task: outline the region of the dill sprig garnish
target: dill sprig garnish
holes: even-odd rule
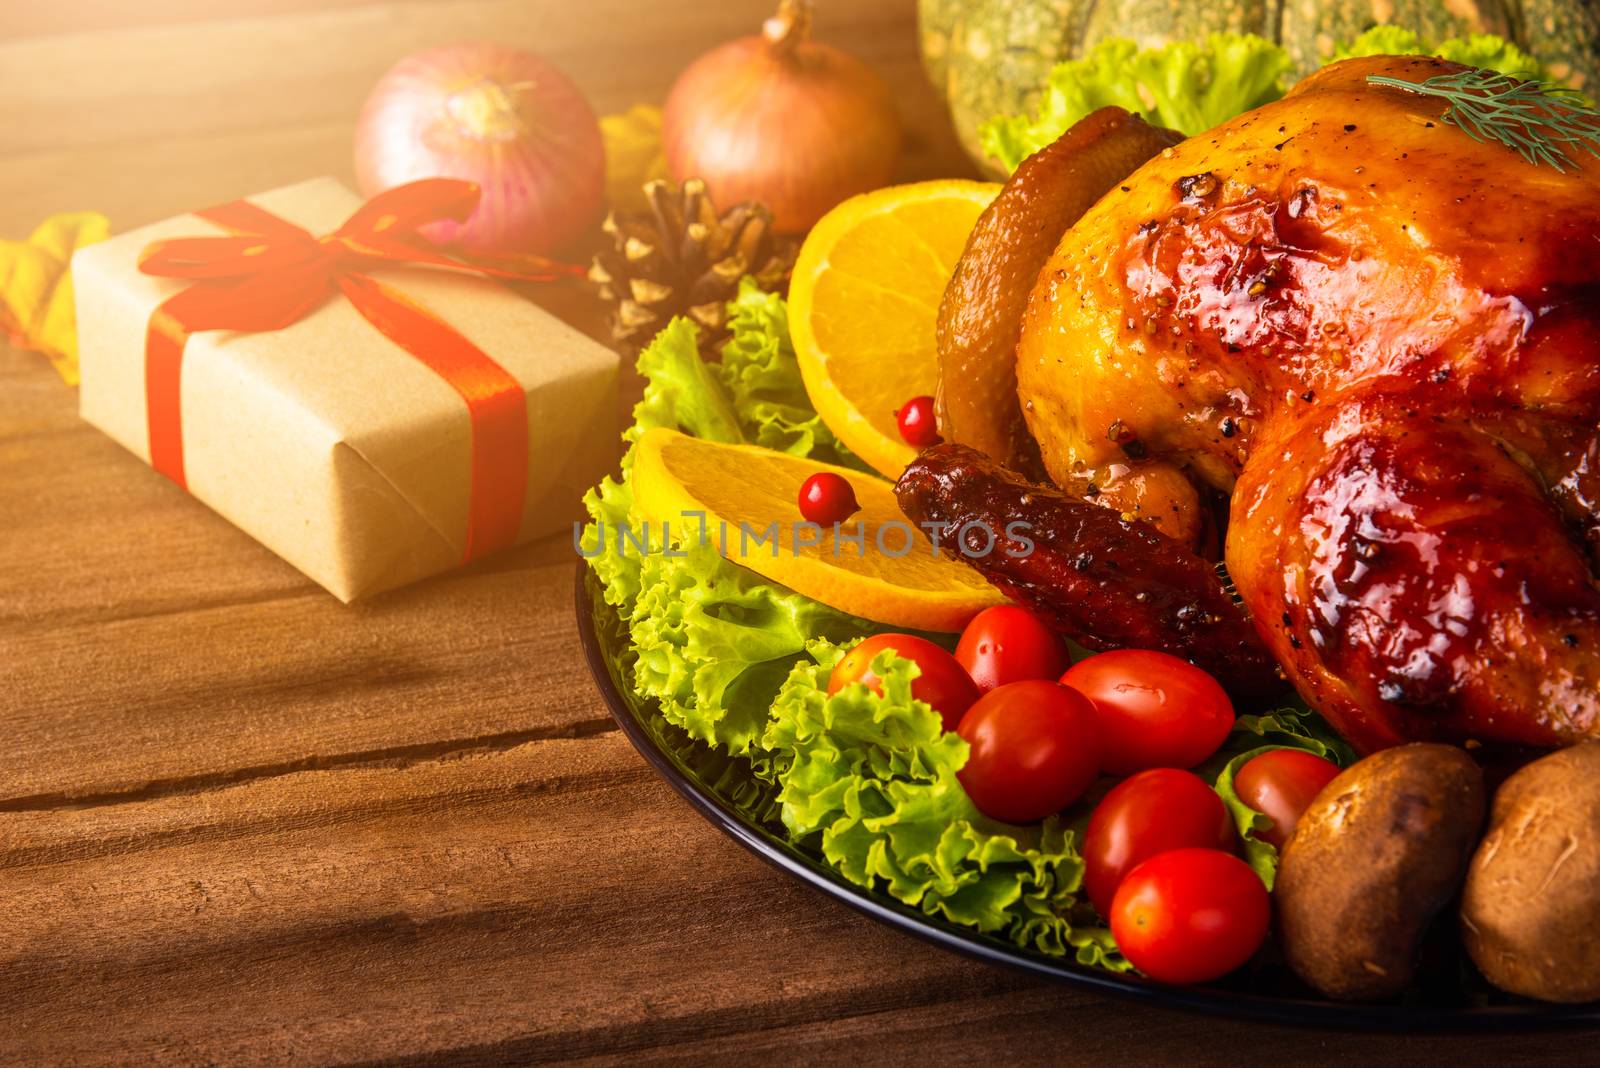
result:
[[[1522,80],[1489,70],[1474,69],[1432,77],[1418,84],[1382,75],[1368,75],[1367,82],[1446,100],[1450,104],[1441,118],[1481,142],[1497,142],[1516,151],[1528,164],[1547,164],[1560,172],[1577,165],[1571,151],[1582,150],[1600,159],[1600,112],[1587,105],[1578,92],[1536,80]]]

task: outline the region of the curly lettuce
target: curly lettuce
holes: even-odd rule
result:
[[[782,821],[794,840],[814,843],[828,863],[854,884],[882,891],[923,913],[1005,938],[1022,947],[1114,970],[1127,969],[1109,933],[1079,894],[1085,864],[1077,848],[1078,829],[1054,817],[1030,827],[1005,825],[980,814],[955,777],[968,757],[968,745],[955,734],[944,732],[938,712],[910,695],[917,666],[885,651],[871,665],[883,682],[878,693],[857,682],[829,696],[826,679],[845,648],[823,641],[810,645],[812,661],[796,664],[775,700],[761,744],[767,755],[764,771],[778,783]]]
[[[713,544],[692,538],[672,553],[656,552],[641,556],[640,590],[628,620],[635,654],[634,679],[638,691],[657,700],[663,717],[697,740],[745,756],[767,725],[769,705],[808,643],[824,637],[839,641],[866,636],[878,627],[781,587],[723,559]]]
[[[629,447],[621,461],[621,478],[605,477],[582,500],[591,521],[579,536],[579,549],[603,585],[603,596],[608,603],[629,610],[640,595],[640,550],[622,537],[624,532],[643,529],[635,522],[632,493],[626,482],[632,463],[632,444],[650,428],[669,427],[697,437],[728,443],[742,443],[746,437],[730,400],[700,355],[696,329],[690,319],[674,318],[639,355],[636,368],[646,382],[641,400],[633,407],[633,424],[622,434]]]
[[[1510,42],[1496,35],[1476,34],[1463,38],[1455,38],[1431,45],[1413,31],[1389,24],[1371,28],[1349,43],[1336,47],[1329,61],[1377,55],[1432,55],[1471,66],[1486,68],[1510,75],[1543,78],[1546,72],[1539,61]]]
[[[640,354],[636,368],[646,381],[643,397],[634,410],[634,423],[623,435],[631,445],[648,430],[665,426],[695,437],[725,443],[744,443],[745,433],[733,405],[714,373],[700,356],[697,329],[691,321],[675,317]],[[629,457],[624,457],[624,471],[629,467]]]
[[[590,520],[579,534],[578,549],[600,582],[603,600],[626,613],[636,602],[641,586],[639,559],[618,544],[618,532],[628,527],[633,516],[633,496],[625,475],[621,480],[605,475],[600,483],[585,493],[582,502]]]
[[[646,384],[624,439],[631,446],[621,461],[621,478],[605,478],[583,498],[590,521],[579,535],[579,547],[602,584],[602,594],[629,626],[633,681],[639,692],[657,700],[663,716],[694,739],[742,756],[765,726],[767,707],[808,642],[822,637],[842,642],[871,632],[873,625],[790,591],[722,558],[699,530],[675,531],[671,542],[638,515],[627,479],[632,466],[632,444],[649,429],[665,426],[704,439],[728,443],[751,442],[833,463],[846,457],[807,401],[789,336],[784,301],[746,280],[730,306],[730,337],[717,362],[702,357],[696,328],[688,319],[674,319],[639,355],[637,367]]]
[[[750,442],[777,451],[867,470],[833,434],[815,410],[806,393],[789,333],[786,303],[779,295],[762,291],[753,279],[745,278],[734,300],[728,303],[730,339],[723,345],[717,372]]]
[[[579,547],[602,583],[606,602],[630,610],[640,593],[640,551],[631,544],[618,545],[617,532],[632,529],[633,499],[625,480],[632,466],[632,445],[649,429],[665,426],[702,439],[728,443],[753,443],[797,455],[858,468],[862,466],[829,432],[807,399],[789,335],[785,301],[746,278],[728,307],[730,335],[717,362],[704,359],[696,326],[686,318],[674,318],[639,355],[636,369],[645,382],[642,398],[633,408],[633,423],[622,435],[629,448],[621,460],[622,478],[606,477],[585,495],[584,504],[591,521],[580,534]]]
[[[1215,33],[1200,41],[1177,41],[1158,48],[1141,50],[1129,39],[1110,39],[1100,42],[1082,58],[1058,64],[1051,73],[1034,114],[993,118],[980,129],[981,147],[1009,171],[1093,111],[1112,104],[1143,115],[1152,123],[1193,135],[1283,95],[1283,79],[1293,64],[1284,48],[1256,35]]]
[[[1280,97],[1293,64],[1285,48],[1258,36],[1216,33],[1200,41],[1177,41],[1141,51],[1132,40],[1110,39],[1102,41],[1081,58],[1058,64],[1052,71],[1033,114],[994,117],[979,130],[983,150],[1010,171],[1094,110],[1111,104],[1144,115],[1151,123],[1194,135]],[[1525,77],[1545,77],[1546,71],[1535,58],[1502,37],[1480,34],[1429,44],[1411,30],[1382,24],[1335,48],[1329,61],[1381,54],[1435,55],[1461,63]]]

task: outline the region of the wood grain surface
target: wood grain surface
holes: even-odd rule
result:
[[[580,661],[571,602],[573,551],[564,537],[347,609],[76,418],[74,396],[37,356],[0,346],[0,1061],[8,1064],[649,1063],[1185,1063],[1575,1063],[1592,1054],[1594,1035],[1458,1038],[1368,1036],[1289,1030],[1151,1009],[1054,987],[968,962],[877,926],[762,865],[700,820],[633,753],[607,717]],[[121,228],[320,173],[348,176],[352,118],[373,78],[405,51],[453,40],[490,37],[542,51],[566,68],[604,111],[658,96],[697,52],[757,25],[771,1],[536,0],[0,0],[0,235],[21,236],[48,211],[99,207]],[[896,88],[912,134],[905,176],[968,173],[915,57],[913,0],[823,0],[818,32],[876,63]],[[582,295],[545,292],[540,300],[592,327]]]

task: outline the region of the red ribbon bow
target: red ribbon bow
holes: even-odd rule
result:
[[[424,179],[374,196],[335,231],[320,238],[243,199],[195,213],[233,235],[153,241],[140,255],[139,270],[150,275],[194,280],[193,284],[164,301],[151,316],[146,336],[146,392],[150,457],[153,466],[186,489],[180,395],[182,358],[190,334],[210,330],[268,332],[288,328],[340,292],[380,332],[445,379],[464,398],[471,422],[471,472],[465,560],[513,544],[521,524],[528,461],[526,399],[522,384],[452,327],[412,299],[364,273],[365,268],[401,265],[446,269],[521,281],[547,281],[579,269],[530,256],[502,262],[511,266],[462,263],[439,252],[419,234],[430,223],[469,217],[480,199],[477,184],[453,179]]]

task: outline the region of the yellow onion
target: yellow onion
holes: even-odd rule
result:
[[[766,21],[760,34],[729,42],[700,57],[680,76],[668,96],[663,115],[663,140],[668,166],[675,179],[702,178],[714,202],[726,206],[745,200],[761,201],[771,209],[778,232],[801,233],[842,199],[890,183],[900,147],[901,127],[888,85],[865,64],[837,48],[810,40],[811,4],[808,0],[782,0],[776,15]]]

